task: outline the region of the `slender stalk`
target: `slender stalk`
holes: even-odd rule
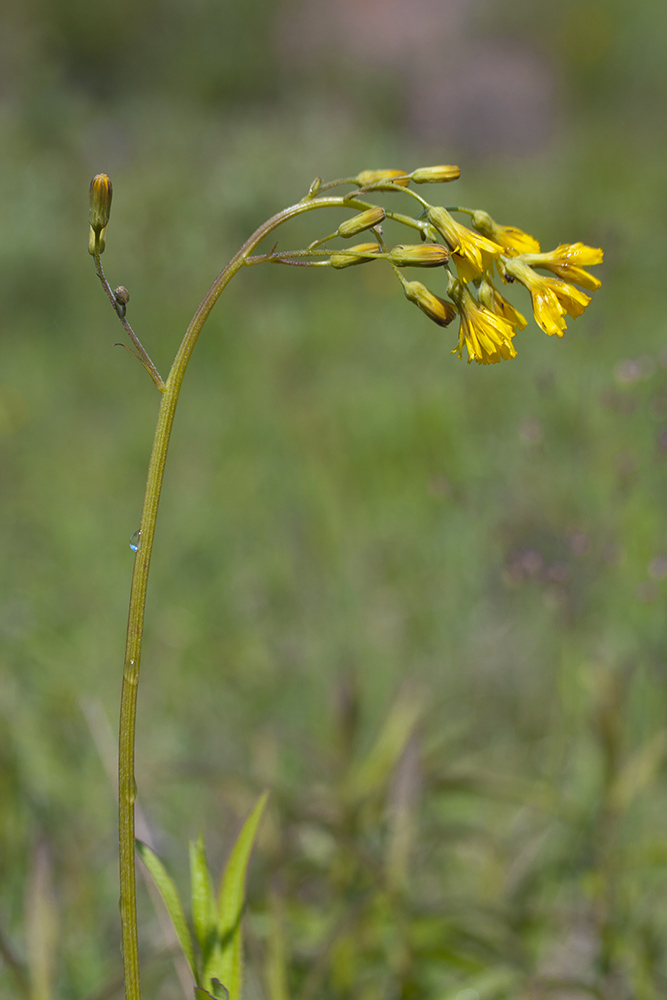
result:
[[[215,303],[230,280],[245,265],[250,265],[250,254],[268,234],[289,219],[315,209],[327,207],[351,207],[350,198],[330,196],[308,200],[286,208],[261,225],[249,238],[216,278],[193,316],[177,353],[167,380],[161,384],[153,378],[162,394],[149,467],[132,577],[121,697],[119,747],[119,824],[120,902],[126,1000],[140,1000],[136,890],[134,808],[136,789],[134,769],[137,698],[148,578],[158,509],[170,437],[183,378],[197,339]]]
[[[98,239],[95,246],[94,257],[96,271],[109,300],[136,350],[135,354],[148,372],[159,390],[164,391],[165,385],[158,371],[141,342],[125,317],[125,310],[120,305],[105,276],[101,261],[101,251]]]

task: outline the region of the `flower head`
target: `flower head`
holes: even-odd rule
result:
[[[450,258],[449,250],[440,244],[426,243],[414,245],[396,245],[388,252],[388,259],[395,265],[399,267],[411,266],[430,267],[436,267],[444,265]]]
[[[427,219],[440,233],[451,250],[459,278],[466,281],[480,277],[491,265],[493,260],[500,255],[502,247],[455,221],[448,211],[441,207],[430,206],[427,211]]]
[[[461,317],[458,346],[452,351],[462,358],[462,350],[465,343],[468,353],[468,363],[475,361],[480,364],[497,363],[504,359],[514,358],[517,352],[512,344],[512,339],[515,334],[515,329],[507,319],[491,311],[477,301],[465,283],[453,280],[450,292],[458,307]]]
[[[390,191],[396,185],[404,187],[408,186],[410,178],[408,174],[404,171],[399,169],[373,169],[361,171],[354,180],[359,186],[364,187],[381,185],[383,181],[388,183]]]
[[[487,212],[480,210],[473,212],[472,218],[473,226],[482,234],[501,246],[506,254],[511,255],[526,253],[540,253],[540,244],[535,238],[515,227],[497,224]]]
[[[456,310],[452,303],[433,294],[419,281],[408,282],[403,279],[403,289],[407,298],[418,306],[428,317],[439,325],[445,327],[453,320],[456,314]]]
[[[103,173],[95,175],[90,184],[90,202],[89,221],[90,225],[89,242],[89,252],[94,256],[96,248],[102,253],[105,248],[105,239],[106,229],[109,221],[112,196],[112,185],[109,176]]]
[[[348,238],[373,227],[383,222],[386,214],[384,208],[378,206],[369,209],[342,222],[338,228],[337,235],[341,237]]]
[[[603,257],[602,249],[589,247],[580,242],[573,244],[562,244],[553,250],[545,253],[527,253],[524,258],[525,263],[533,267],[543,268],[551,271],[559,277],[593,291],[598,289],[601,285],[601,281],[595,276],[587,272],[584,267],[602,263]]]
[[[360,244],[337,251],[329,257],[329,264],[333,267],[339,269],[364,263],[375,258],[382,251],[377,243],[372,243],[368,243]]]
[[[453,165],[440,165],[436,166],[418,168],[410,173],[410,179],[418,184],[427,183],[438,183],[456,180],[460,177],[460,167]]]
[[[575,318],[582,315],[591,298],[572,285],[558,278],[545,277],[538,274],[520,258],[511,258],[504,263],[505,277],[509,280],[519,280],[530,292],[535,319],[540,327],[549,335],[562,336],[566,328],[565,313]]]

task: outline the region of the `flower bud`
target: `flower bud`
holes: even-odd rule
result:
[[[406,297],[420,308],[428,317],[439,325],[445,327],[453,320],[456,314],[456,310],[453,304],[433,294],[420,281],[404,282],[403,288]]]
[[[379,246],[375,243],[365,243],[354,246],[331,255],[329,262],[332,266],[339,269],[369,261],[375,257],[381,252]]]
[[[341,237],[348,238],[381,223],[384,219],[386,214],[382,207],[378,206],[367,210],[341,223],[337,231],[337,235]]]
[[[391,182],[387,189],[392,189],[394,185],[407,186],[410,178],[405,171],[396,169],[379,169],[377,170],[365,170],[360,172],[355,179],[356,183],[363,187],[377,184],[382,181],[386,181]]]
[[[437,267],[445,264],[449,259],[449,249],[439,244],[422,244],[420,245],[397,245],[389,251],[388,258],[393,264],[399,267],[411,266],[430,267]]]
[[[125,316],[126,308],[130,298],[128,290],[123,286],[118,286],[113,291],[114,298],[117,304],[119,312],[122,318]]]
[[[322,182],[322,178],[318,176],[311,182],[308,193],[307,198],[313,198],[317,194],[321,186]]]
[[[106,230],[109,220],[112,195],[112,184],[107,174],[98,174],[92,180],[90,186],[90,202],[89,221],[90,225],[89,244],[89,253],[94,254],[97,246],[100,253],[104,251]]]
[[[452,181],[460,178],[460,167],[452,165],[438,165],[438,166],[418,168],[410,174],[410,179],[419,184],[424,183],[435,183]]]

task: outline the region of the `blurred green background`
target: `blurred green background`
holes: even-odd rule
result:
[[[576,240],[604,248],[603,289],[559,343],[531,324],[517,339],[518,359],[484,369],[451,356],[457,331],[438,329],[406,302],[388,269],[254,269],[237,277],[216,308],[191,362],[176,423],[150,586],[137,753],[139,800],[156,847],[185,892],[188,840],[204,828],[214,868],[221,865],[241,819],[266,783],[273,788],[272,810],[254,861],[250,887],[248,997],[280,1000],[284,974],[289,997],[466,1000],[553,997],[655,1000],[667,996],[665,788],[667,365],[664,280],[666,8],[652,0],[566,0],[557,4],[480,0],[196,1],[5,0],[0,26],[0,293],[3,339],[0,405],[2,575],[0,595],[0,986],[13,996],[27,974],[26,996],[71,998],[120,996],[113,760],[131,554],[157,407],[156,391],[139,364],[113,344],[123,338],[87,255],[87,187],[94,172],[110,173],[115,197],[104,262],[110,281],[130,290],[129,318],[164,374],[194,309],[216,273],[260,221],[304,195],[313,177],[349,176],[364,168],[459,163],[463,178],[441,200],[478,207],[537,236],[545,249]],[[182,996],[153,906],[143,888],[140,907],[147,997]],[[281,246],[297,246],[325,233],[319,212],[280,236]]]

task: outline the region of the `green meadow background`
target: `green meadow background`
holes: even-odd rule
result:
[[[8,997],[102,1000],[121,996],[113,767],[131,554],[158,402],[153,384],[127,351],[87,252],[88,183],[101,170],[113,178],[114,200],[104,262],[110,282],[130,289],[129,319],[165,374],[189,318],[216,273],[259,222],[304,195],[313,177],[349,176],[364,168],[459,163],[463,177],[432,200],[478,207],[539,237],[544,248],[579,240],[605,250],[601,290],[560,342],[530,324],[517,338],[518,359],[496,366],[467,365],[451,355],[457,329],[440,330],[405,300],[389,269],[252,268],[238,276],[218,304],[193,355],[176,421],[149,593],[136,758],[141,825],[187,896],[187,842],[204,829],[213,870],[220,870],[241,821],[264,786],[272,789],[270,812],[252,864],[247,925],[247,1000],[659,1000],[667,995],[667,866],[665,756],[667,540],[667,326],[665,300],[667,9],[651,0],[565,0],[558,4],[464,0],[291,2],[6,0],[0,18],[0,539],[0,991]],[[140,913],[145,996],[168,1000],[183,996],[161,914],[141,884]],[[280,233],[280,246],[300,247],[343,219],[317,212]]]

